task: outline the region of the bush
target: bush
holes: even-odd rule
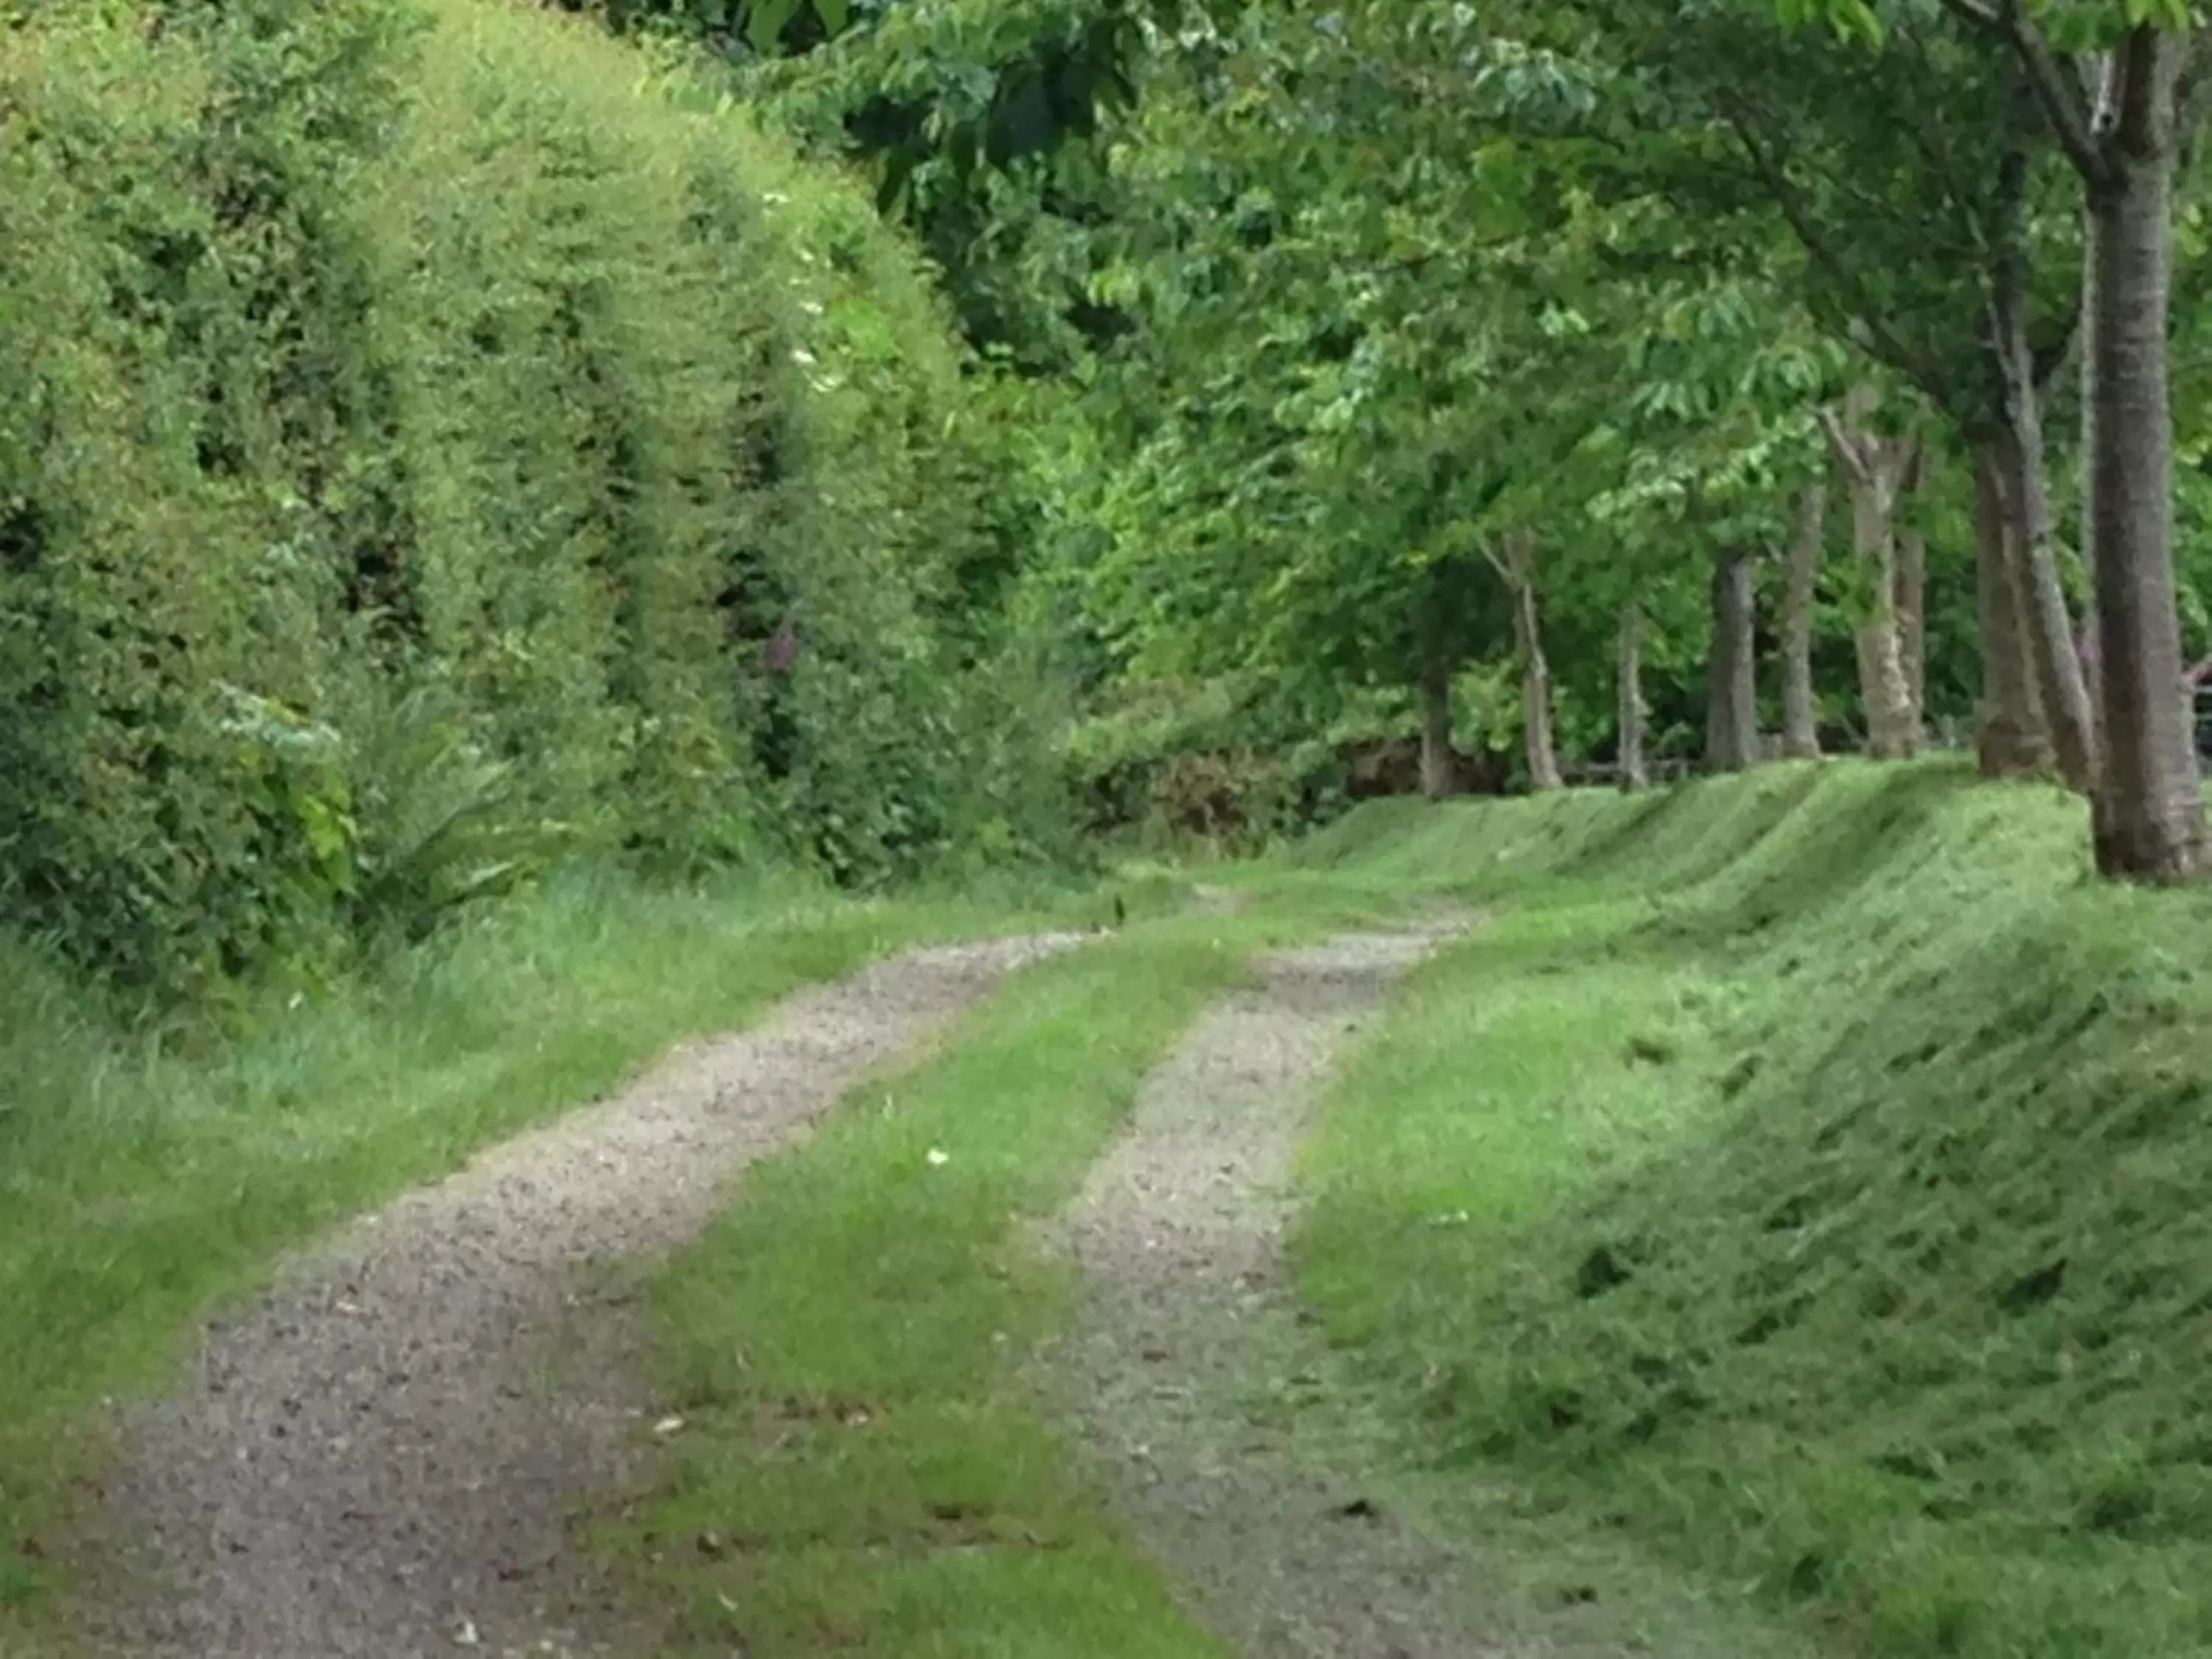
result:
[[[858,194],[679,81],[640,89],[644,60],[582,28],[487,4],[239,0],[218,8],[181,1],[160,9],[63,6],[0,40],[0,915],[123,977],[182,989],[277,963],[311,969],[373,925],[410,927],[578,847],[674,866],[796,853],[854,882],[914,873],[981,840],[1017,852],[1049,830],[1036,744],[1008,739],[1035,702],[995,624],[970,617],[965,574],[990,558],[988,435],[924,274]],[[1024,792],[1041,807],[1012,823],[984,796]]]

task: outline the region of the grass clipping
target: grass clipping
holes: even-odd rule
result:
[[[1344,1084],[1315,1170],[1322,1194],[1300,1245],[1306,1281],[1337,1328],[1415,1394],[1452,1455],[1493,1461],[1886,1654],[2028,1656],[2212,1652],[2212,1429],[2201,1392],[2212,1363],[2212,979],[2206,975],[2212,896],[2119,892],[2083,881],[2078,805],[2041,790],[1978,787],[1961,771],[1784,769],[1638,801],[1579,798],[1430,816],[1418,830],[1357,819],[1316,859],[1478,869],[1512,902],[1505,916],[1429,977]]]

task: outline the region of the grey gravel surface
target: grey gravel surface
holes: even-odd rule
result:
[[[1357,1397],[1317,1334],[1302,1322],[1285,1279],[1282,1243],[1293,1206],[1287,1188],[1314,1099],[1340,1047],[1375,1013],[1395,981],[1464,921],[1452,917],[1419,932],[1352,936],[1262,959],[1253,985],[1218,1004],[1146,1085],[1127,1137],[1098,1166],[1047,1238],[1081,1270],[1080,1311],[1073,1334],[1042,1357],[1039,1382],[1116,1502],[1194,1614],[1250,1659],[1449,1659],[1492,1653],[1480,1584],[1451,1545],[1397,1510],[1376,1486],[1375,1441],[1352,1416]]]
[[[914,951],[784,1003],[754,1030],[677,1052],[620,1095],[493,1149],[446,1182],[406,1194],[288,1263],[268,1293],[212,1325],[185,1386],[131,1416],[105,1513],[82,1548],[88,1594],[80,1633],[86,1651],[106,1659],[380,1659],[459,1652],[609,1656],[630,1652],[621,1608],[570,1543],[570,1517],[586,1496],[627,1490],[651,1468],[654,1447],[682,1427],[658,1416],[636,1363],[642,1331],[631,1304],[641,1267],[696,1233],[713,1214],[726,1176],[789,1139],[875,1066],[900,1054],[1012,970],[1079,941],[1050,935]]]

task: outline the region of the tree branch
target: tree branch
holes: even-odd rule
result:
[[[2134,29],[2114,56],[2117,83],[2112,94],[2112,139],[2123,150],[2142,156],[2168,147],[2175,137],[2172,126],[2178,112],[2178,84],[2185,64],[2188,40],[2174,39],[2152,25],[2143,23]]]
[[[1790,177],[1785,161],[1760,139],[1751,114],[1738,95],[1721,91],[1717,99],[1726,123],[1734,130],[1756,174],[1771,195],[1780,212],[1807,252],[1850,299],[1852,315],[1873,337],[1877,354],[1893,368],[1924,387],[1939,387],[1945,382],[1940,367],[1911,349],[1874,302],[1860,274],[1814,222],[1806,207],[1802,191]]]
[[[1940,0],[1945,10],[1973,29],[2002,39],[2009,40],[2004,18],[1993,8],[1979,0]]]
[[[2021,9],[2021,0],[2003,0],[2003,10],[1998,15],[2002,33],[2021,61],[2037,100],[2060,145],[2084,180],[2094,188],[2102,188],[2112,181],[2112,167],[2089,109],[2084,106],[2075,76],[2069,76],[2063,58]],[[1971,0],[1942,0],[1947,7],[1954,8],[1971,3]]]
[[[1871,487],[1875,481],[1873,469],[1866,455],[1860,451],[1856,441],[1846,429],[1832,408],[1823,404],[1815,413],[1838,461],[1861,487]]]
[[[1912,494],[1918,490],[1923,480],[1927,450],[1923,436],[1917,428],[1902,441],[1903,450],[1898,470],[1898,490],[1900,495]]]
[[[2084,341],[2086,319],[2078,297],[2068,313],[2066,331],[2056,349],[2031,352],[2031,374],[2039,397],[2047,395],[2060,379],[2070,371]]]

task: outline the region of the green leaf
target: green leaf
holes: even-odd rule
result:
[[[797,12],[799,0],[753,0],[748,18],[747,33],[749,41],[756,52],[765,55],[773,52],[780,41],[785,30]]]

